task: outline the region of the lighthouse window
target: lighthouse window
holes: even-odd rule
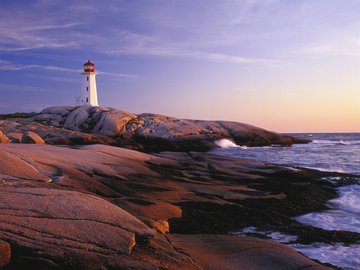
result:
[[[87,75],[87,81],[89,81],[89,77]]]
[[[88,98],[86,98],[86,102],[88,103]]]
[[[89,87],[86,87],[86,91],[90,90],[89,89]]]

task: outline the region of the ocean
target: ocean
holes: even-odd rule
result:
[[[308,144],[299,144],[288,147],[271,146],[261,147],[251,147],[239,146],[228,140],[221,140],[217,142],[219,148],[210,152],[220,155],[242,158],[246,158],[283,165],[309,168],[326,171],[339,172],[355,174],[360,176],[360,133],[318,133],[314,134],[306,133],[288,134],[297,137],[310,139],[313,141]],[[342,230],[360,233],[360,182],[359,185],[351,185],[338,188],[339,197],[328,202],[331,209],[326,211],[311,213],[301,216],[295,217],[298,221],[308,225],[319,227],[328,230]],[[288,244],[305,255],[325,263],[330,263],[346,270],[356,270],[360,269],[360,244],[347,246],[341,243],[335,243],[331,245],[322,243],[314,243],[310,245]],[[288,243],[296,237],[283,234],[279,232],[258,232],[255,227],[249,227],[238,233],[244,235],[255,232],[263,234],[276,241],[284,243]],[[336,177],[331,181],[337,181]]]

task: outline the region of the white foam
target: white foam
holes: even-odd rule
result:
[[[332,207],[337,209],[341,209],[348,212],[356,213],[360,214],[360,186],[358,185],[349,185],[351,186],[346,186],[338,188],[339,194],[340,196],[337,198],[329,201],[329,203]]]
[[[358,214],[351,213],[340,210],[330,210],[326,211],[314,213],[311,213],[295,218],[298,221],[305,224],[321,228],[327,230],[343,230],[356,232],[360,232],[360,218]]]
[[[323,243],[314,243],[309,245],[293,244],[288,244],[292,242],[297,241],[297,236],[289,235],[275,231],[259,231],[255,226],[245,228],[238,232],[233,234],[237,235],[258,234],[266,236],[273,240],[278,242],[287,244],[299,252],[303,253],[307,257],[318,260],[324,263],[329,263],[336,266],[343,268],[345,270],[356,270],[360,269],[360,257],[357,255],[360,254],[360,245],[356,245],[346,246],[342,244],[337,243],[331,245]]]
[[[315,243],[311,245],[301,245],[297,244],[293,245],[289,245],[298,251],[309,257],[320,261],[324,263],[329,263],[335,265],[344,269],[345,270],[356,270],[360,269],[360,245],[355,245],[347,246],[340,244],[336,244],[330,245],[322,243]]]
[[[313,226],[321,228],[327,230],[344,230],[356,232],[360,233],[360,185],[352,185],[350,186],[345,186],[338,189],[339,193],[339,197],[335,199],[329,201],[328,205],[334,209],[320,212],[310,213],[302,216],[296,217],[296,220],[302,223]]]
[[[274,231],[272,231],[267,234],[268,238],[269,237],[273,240],[282,243],[288,243],[292,242],[297,241],[298,237],[297,236],[289,235],[282,233]]]
[[[347,171],[343,168],[339,166],[335,166],[333,165],[325,167],[321,167],[307,166],[306,165],[302,166],[302,167],[315,170],[329,172],[346,173],[352,173],[348,171]]]
[[[255,227],[251,226],[243,229],[240,231],[233,234],[239,235],[256,234],[258,234],[263,235],[275,241],[283,243],[289,243],[297,240],[298,239],[297,236],[289,235],[280,232],[274,231],[260,231]]]
[[[314,140],[310,143],[316,144],[333,145],[355,145],[360,144],[360,141],[358,140],[348,140],[350,141],[342,140],[337,140],[339,141],[331,140]]]
[[[226,148],[239,147],[239,146],[232,141],[228,139],[222,139],[215,141],[215,144],[218,146],[222,148]]]
[[[314,140],[310,143],[319,144],[338,144],[339,142],[339,141],[323,140]]]

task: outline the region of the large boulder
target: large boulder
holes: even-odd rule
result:
[[[17,132],[11,132],[7,134],[8,137],[12,143],[19,143],[21,142],[22,134],[23,133]]]
[[[204,269],[211,270],[255,269],[278,270],[298,269],[317,270],[331,270],[332,268],[321,265],[307,258],[303,255],[297,252],[292,249],[281,244],[266,240],[252,237],[242,237],[230,235],[168,235],[176,249],[179,248],[193,257],[196,263]]]
[[[0,130],[0,143],[9,143],[10,141],[8,137]]]
[[[66,116],[72,111],[76,108],[75,107],[67,106],[54,106],[46,108],[39,114],[46,114],[55,115]]]
[[[132,119],[136,118],[136,115],[110,108],[107,113],[102,113],[99,118],[93,130],[93,132],[99,134],[109,136],[115,136],[120,134],[125,131],[126,124]]]
[[[91,111],[93,107],[91,106],[80,106],[74,110],[65,118],[64,127],[70,129],[74,130],[81,131],[84,125],[89,121],[91,113]]]
[[[22,137],[21,139],[21,143],[36,144],[45,144],[44,140],[37,134],[33,132],[29,131],[28,132],[24,132]]]
[[[11,249],[9,243],[6,242],[2,240],[0,240],[0,268],[2,268],[8,264],[10,260],[11,256]]]
[[[17,263],[22,263],[23,256],[33,257],[56,264],[77,269],[102,269],[108,265],[118,269],[127,269],[131,266],[136,269],[136,262],[127,258],[137,243],[146,241],[154,236],[153,231],[135,217],[118,207],[101,198],[72,191],[42,188],[1,188],[0,193],[0,206],[2,210],[0,214],[0,234],[5,241],[11,241],[14,248],[18,253]],[[3,248],[4,254],[0,253],[0,258],[5,264],[9,255],[9,249],[0,242],[0,252]]]
[[[120,134],[129,120],[136,117],[135,115],[125,112],[111,108],[102,107],[84,106],[80,106],[67,115],[64,119],[64,127],[69,129],[103,135],[108,136],[116,136]]]

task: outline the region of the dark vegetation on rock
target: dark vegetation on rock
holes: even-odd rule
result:
[[[10,119],[17,118],[28,118],[33,117],[39,113],[33,112],[29,113],[19,112],[15,112],[17,113],[7,114],[0,114],[0,120]]]

